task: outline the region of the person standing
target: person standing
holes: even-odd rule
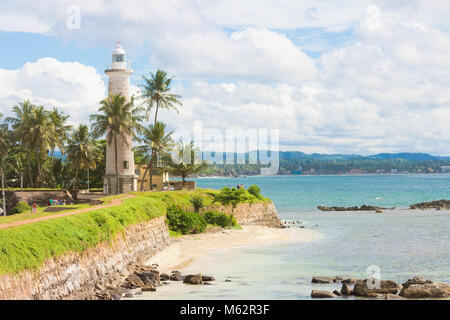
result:
[[[37,213],[37,207],[36,203],[33,203],[32,207],[32,211],[33,213]]]

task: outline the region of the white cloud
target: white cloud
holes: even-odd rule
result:
[[[80,121],[86,122],[89,114],[95,113],[98,108],[99,101],[105,97],[106,91],[104,83],[95,68],[76,62],[61,62],[52,58],[42,58],[35,62],[27,63],[21,68],[16,70],[8,70],[0,69],[0,98],[1,112],[6,115],[10,113],[11,107],[24,99],[30,99],[33,103],[49,107],[58,107],[66,113],[71,115],[71,122],[76,123]]]

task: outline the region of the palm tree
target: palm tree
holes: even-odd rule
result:
[[[168,133],[165,131],[166,125],[161,122],[157,122],[156,125],[151,125],[143,130],[141,140],[144,144],[136,148],[139,152],[145,155],[145,158],[148,164],[143,177],[140,188],[142,192],[143,188],[144,182],[148,171],[150,171],[150,190],[153,190],[152,178],[153,172],[153,168],[158,158],[164,155],[167,155],[173,144],[172,137],[173,131]]]
[[[30,145],[34,148],[35,152],[36,167],[37,171],[36,177],[36,181],[39,182],[41,181],[42,175],[41,165],[42,155],[47,153],[51,146],[52,140],[54,139],[55,133],[49,116],[49,112],[45,110],[43,106],[39,106],[34,108],[31,119],[29,119],[29,131]]]
[[[33,178],[31,166],[31,155],[32,149],[30,137],[30,119],[32,118],[35,107],[29,100],[25,100],[16,105],[12,109],[12,110],[16,117],[9,117],[5,119],[7,123],[11,123],[15,139],[27,150],[27,165],[30,187],[34,187]]]
[[[186,145],[181,141],[177,145],[175,152],[173,152],[171,157],[165,157],[167,163],[168,171],[175,176],[179,176],[182,178],[183,184],[186,182],[185,178],[192,174],[200,172],[207,167],[206,162],[199,158],[197,154],[193,141]]]
[[[53,108],[49,113],[50,120],[53,127],[53,130],[55,134],[51,142],[50,149],[51,147],[51,152],[50,161],[52,165],[53,163],[54,152],[57,147],[62,152],[64,152],[64,145],[67,140],[69,131],[71,130],[72,126],[66,124],[67,119],[71,116],[65,115],[64,112],[60,112],[57,108]]]
[[[149,115],[153,108],[155,108],[154,124],[156,127],[158,113],[159,109],[173,109],[178,112],[177,105],[182,106],[182,103],[178,100],[182,97],[179,95],[168,93],[171,89],[171,83],[174,77],[168,77],[166,72],[158,69],[156,74],[150,73],[150,78],[143,76],[142,78],[145,84],[139,86],[141,89],[142,95],[139,97],[145,100],[144,101],[147,105],[147,120]]]
[[[96,162],[99,161],[100,156],[96,141],[89,132],[88,126],[84,125],[80,125],[70,136],[68,142],[67,149],[68,159],[76,169],[76,172],[72,187],[73,190],[76,189],[76,184],[78,179],[79,169],[88,169],[96,170]]]
[[[7,124],[2,123],[1,125],[0,123],[0,173],[2,192],[3,215],[6,216],[6,205],[5,190],[5,186],[4,182],[5,182],[4,168],[6,163],[6,159],[8,155],[10,133],[9,135],[9,129]],[[0,118],[4,117],[3,116],[0,112]]]
[[[92,125],[93,135],[97,138],[106,135],[108,145],[114,142],[115,158],[116,184],[116,192],[120,191],[119,190],[118,163],[117,146],[117,137],[120,136],[128,143],[127,137],[137,138],[137,133],[141,132],[141,125],[142,117],[140,116],[142,109],[134,106],[134,97],[132,97],[129,103],[122,94],[116,95],[112,95],[100,102],[99,114],[91,115],[90,120],[95,122]]]

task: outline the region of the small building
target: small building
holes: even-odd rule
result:
[[[164,170],[161,166],[153,167],[152,179],[153,191],[174,190],[180,190],[184,189],[189,190],[196,190],[196,181],[186,181],[184,182],[176,180],[171,180],[168,172]],[[137,182],[137,190],[141,192],[141,187],[142,181],[144,181],[142,191],[150,191],[150,171],[148,170],[144,180],[145,171],[147,170],[148,164],[135,164],[135,173],[138,177]]]
[[[441,167],[441,172],[444,173],[450,173],[450,166],[441,166],[440,169]]]

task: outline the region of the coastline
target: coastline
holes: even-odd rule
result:
[[[258,226],[243,226],[242,229],[226,229],[215,232],[211,232],[200,234],[182,236],[174,239],[172,244],[156,254],[146,262],[147,265],[158,264],[160,272],[169,272],[175,270],[181,271],[203,256],[211,252],[219,250],[229,250],[238,248],[258,246],[268,243],[274,244],[278,243],[295,242],[310,242],[320,239],[321,235],[317,231],[306,229],[291,228],[281,229]]]

